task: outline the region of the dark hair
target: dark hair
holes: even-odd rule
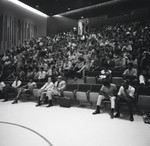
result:
[[[2,77],[0,77],[0,82],[2,82]]]
[[[129,85],[130,84],[130,80],[128,79],[124,80],[123,79],[123,83],[125,83]]]
[[[128,63],[128,66],[129,64],[132,68],[134,66],[132,62]]]
[[[103,79],[102,82],[103,85],[106,86],[110,85],[110,83],[107,79]]]

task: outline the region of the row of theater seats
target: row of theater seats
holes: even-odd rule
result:
[[[91,104],[91,105],[95,105],[96,104],[99,92],[100,89],[102,85],[100,84],[92,84],[94,83],[87,84],[81,83],[83,84],[68,84],[63,92],[63,96],[67,97],[74,101],[77,101],[78,103],[83,102],[87,102]],[[150,86],[135,86],[136,90],[136,103],[135,103],[139,108],[140,109],[144,111],[150,111]],[[43,86],[45,82],[37,82],[37,87],[38,89]],[[12,81],[5,81],[6,85],[8,85],[12,84]],[[23,86],[24,85],[28,82],[23,82]],[[117,86],[119,90],[119,88],[121,86]],[[106,102],[110,102],[108,101],[103,101]],[[30,98],[29,96],[28,99]],[[25,96],[27,96],[26,94]]]
[[[89,84],[97,84],[98,82],[98,77],[100,72],[98,71],[89,71],[87,72],[86,73],[86,77],[84,79],[84,83]],[[122,76],[123,72],[122,70],[120,71],[112,71],[112,75],[111,82],[119,86],[119,84],[120,86],[123,80]]]
[[[68,97],[73,100],[77,101],[78,103],[87,102],[91,104],[92,105],[96,105],[97,100],[99,93],[99,91],[102,85],[100,84],[67,84],[67,86],[65,90],[63,91],[63,95],[66,97]],[[136,97],[135,104],[136,108],[140,109],[142,111],[150,111],[150,87],[146,86],[148,87],[144,86],[145,87],[136,86],[135,99]],[[102,102],[107,103],[111,101],[105,100]],[[119,90],[119,88],[121,86],[117,86]]]
[[[100,83],[98,81],[99,71],[93,71],[95,72],[91,71],[88,71],[86,74],[86,75],[84,79],[84,83],[89,84],[95,84]],[[119,86],[120,86],[123,80],[122,75],[124,71],[120,70],[121,71],[112,71],[112,75],[111,82]],[[138,78],[136,83],[135,81],[134,84],[136,87],[138,84]],[[148,81],[147,85],[150,86],[150,79],[148,79]]]

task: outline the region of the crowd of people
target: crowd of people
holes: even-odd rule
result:
[[[32,77],[36,81],[46,81],[46,77],[51,76],[55,79],[59,75],[61,75],[68,79],[69,78],[84,78],[87,71],[101,71],[105,66],[109,66],[110,71],[117,70],[124,70],[127,68],[127,64],[131,63],[133,64],[133,68],[137,69],[137,75],[140,80],[140,84],[146,84],[149,77],[150,69],[149,57],[150,47],[150,24],[148,20],[144,22],[135,22],[113,26],[106,26],[102,27],[98,30],[94,29],[84,34],[84,37],[77,35],[77,32],[72,31],[65,33],[60,33],[52,37],[43,37],[26,41],[22,45],[18,46],[6,51],[0,58],[0,75],[8,79],[18,75],[21,80],[26,80]]]
[[[26,81],[29,81],[28,86],[28,91],[30,91],[30,84],[33,83],[36,87],[36,82],[47,82],[45,86],[40,89],[40,97],[37,106],[40,106],[44,94],[48,95],[49,101],[49,106],[53,105],[51,101],[52,97],[52,94],[59,94],[58,90],[46,92],[45,87],[49,86],[58,87],[54,84],[57,80],[58,76],[64,77],[65,81],[70,78],[72,79],[83,78],[85,77],[88,71],[99,71],[100,75],[98,80],[108,79],[109,83],[111,82],[111,75],[114,70],[123,71],[123,79],[129,80],[131,84],[136,81],[140,85],[147,85],[150,74],[150,23],[147,19],[146,21],[132,22],[131,23],[117,24],[113,26],[105,26],[98,28],[100,30],[92,29],[87,32],[82,36],[78,35],[76,31],[64,32],[51,37],[47,36],[47,37],[34,38],[30,41],[26,41],[22,44],[11,49],[6,51],[3,55],[0,56],[0,79],[1,77],[0,86],[0,91],[5,86],[3,80],[16,79],[16,84],[14,83],[11,90],[13,90],[18,93],[13,103],[17,103],[21,93],[26,91],[24,87],[18,88],[20,86],[20,82]],[[99,106],[104,96],[99,96],[97,106],[98,104],[98,110],[94,113],[99,113]],[[112,114],[114,109],[114,104],[112,104]],[[133,120],[132,114],[130,119]],[[112,98],[112,102],[116,99]],[[119,109],[118,111],[118,117],[119,115]],[[19,82],[17,82],[19,77]],[[5,100],[7,100],[7,96]]]

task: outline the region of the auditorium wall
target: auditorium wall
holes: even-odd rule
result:
[[[97,17],[89,18],[89,23],[88,25],[89,29],[93,28],[97,28],[97,30],[100,26],[107,25],[115,25],[119,22],[120,23],[124,23],[134,21],[144,20],[149,18],[149,9],[147,6],[146,8],[142,8],[134,9],[126,11],[122,11],[118,9],[118,11],[115,11],[115,13],[107,13],[104,15],[99,16]],[[77,27],[78,20],[72,19],[70,19],[66,17],[60,17],[56,16],[58,17],[50,17],[48,18],[47,29],[47,34],[50,35],[56,34],[60,32],[62,32],[69,31],[73,29],[73,27]]]
[[[77,27],[78,23],[78,21],[73,19],[68,18],[61,16],[58,15],[58,16],[49,17],[48,19],[47,26],[47,33],[50,37],[51,36],[58,33],[62,32],[66,32],[74,29],[73,28],[73,27]]]
[[[135,21],[140,21],[144,20],[149,19],[150,15],[148,6],[147,8],[143,8],[130,10],[125,12],[119,12],[115,14],[111,15],[113,14],[108,14],[97,17],[91,18],[89,20],[89,28],[97,28],[97,30],[100,26],[107,25],[116,25],[118,23],[125,23]]]
[[[29,40],[33,37],[44,36],[47,34],[47,18],[41,16],[29,11],[26,9],[18,6],[6,0],[0,0],[0,53],[2,53],[6,51],[8,49],[16,46],[23,43],[25,40]]]

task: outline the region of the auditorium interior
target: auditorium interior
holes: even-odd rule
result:
[[[73,1],[69,0],[0,0],[0,140],[0,146],[99,146],[150,146],[150,62],[150,4],[149,0],[77,0]]]

